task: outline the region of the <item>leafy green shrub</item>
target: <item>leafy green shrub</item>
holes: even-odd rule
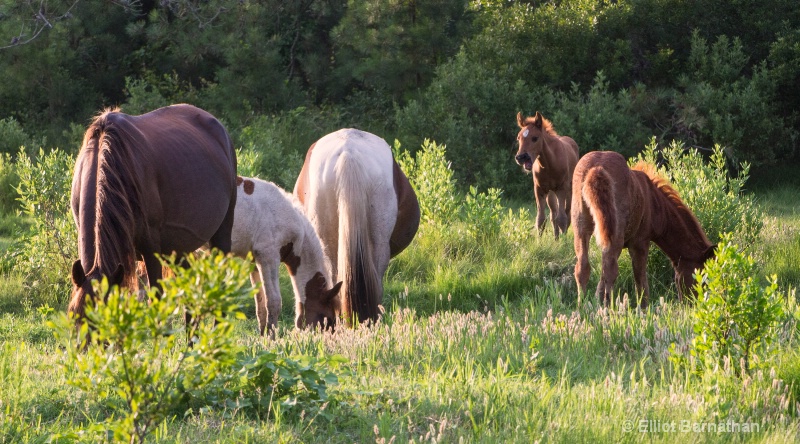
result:
[[[463,194],[456,189],[444,146],[427,140],[415,155],[400,149],[399,143],[395,142],[395,157],[417,193],[422,213],[420,229],[411,247],[390,263],[389,276],[402,275],[401,295],[408,294],[410,285],[414,292],[420,291],[414,304],[415,308],[424,312],[434,311],[445,304],[452,309],[465,310],[486,309],[502,302],[504,297],[518,296],[530,290],[534,282],[540,282],[543,275],[560,274],[560,268],[553,259],[567,255],[565,251],[545,242],[531,244],[533,223],[530,213],[525,208],[515,211],[504,207],[500,199],[501,189],[490,189],[483,194],[473,187]],[[543,268],[549,268],[551,263],[553,272],[538,273]],[[421,280],[425,284],[416,286]]]
[[[446,147],[426,139],[421,148],[414,157],[407,151],[401,151],[399,142],[394,143],[395,156],[400,167],[406,174],[417,195],[423,222],[440,227],[445,227],[457,220],[464,222],[470,227],[469,234],[479,237],[496,235],[499,230],[503,208],[500,198],[502,191],[492,187],[485,193],[479,193],[476,187],[471,186],[467,194],[461,197],[456,189],[454,174],[446,157]]]
[[[509,79],[498,74],[495,69],[477,64],[462,53],[437,69],[436,78],[423,96],[398,109],[396,117],[399,138],[414,147],[422,145],[423,135],[448,146],[455,178],[460,189],[466,191],[471,184],[482,190],[500,185],[512,195],[530,195],[530,177],[521,173],[513,158],[515,149],[513,141],[518,129],[515,118],[518,111],[529,108],[540,99],[536,91],[531,91],[522,81]]]
[[[126,101],[121,107],[122,112],[133,115],[140,115],[171,104],[186,102],[192,103],[197,101],[197,94],[191,85],[182,80],[174,73],[158,77],[155,73],[148,71],[140,78],[125,77],[125,89]]]
[[[716,250],[716,257],[708,261],[700,275],[695,288],[698,295],[697,304],[694,314],[694,328],[695,336],[692,342],[691,353],[698,362],[700,371],[716,364],[724,364],[724,359],[728,358],[733,366],[741,365],[742,372],[747,372],[758,358],[757,354],[770,344],[779,320],[783,313],[784,294],[778,291],[776,275],[768,277],[766,288],[760,285],[754,260],[742,253],[729,235],[724,235]]]
[[[431,223],[444,223],[458,214],[458,205],[454,173],[445,157],[446,147],[427,139],[423,142],[421,150],[414,157],[408,150],[402,150],[399,141],[395,141],[394,148],[395,158],[402,171],[406,174],[417,196],[420,208],[422,222]]]
[[[688,143],[705,145],[720,144],[729,148],[729,155],[735,159],[755,164],[772,163],[777,158],[784,158],[794,153],[797,132],[789,127],[774,105],[779,95],[778,84],[764,63],[748,68],[748,57],[744,51],[742,43],[738,38],[731,40],[722,35],[711,46],[696,32],[692,35],[689,73],[680,78],[675,103],[676,110],[689,110],[697,114]],[[749,77],[745,75],[746,68],[753,72]]]
[[[0,214],[8,214],[19,208],[17,188],[19,184],[19,178],[18,173],[10,154],[6,153],[0,153]]]
[[[274,115],[248,116],[251,118],[243,128],[231,132],[236,146],[241,147],[245,167],[255,176],[272,181],[289,191],[293,188],[309,147],[324,135],[335,131],[344,126],[352,126],[345,123],[348,119],[346,111],[340,107],[331,107],[313,108],[299,107]]]
[[[241,130],[238,139],[243,157],[243,168],[238,169],[241,175],[250,175],[274,182],[282,188],[292,190],[303,163],[305,150],[301,151],[299,146],[288,143],[286,129],[287,125],[297,124],[298,115],[288,115],[281,118],[266,116],[260,116]],[[309,148],[310,143],[304,147]],[[302,109],[298,113],[303,113]]]
[[[70,268],[77,255],[77,231],[71,216],[70,201],[72,174],[75,158],[61,150],[56,149],[48,153],[41,149],[35,159],[20,151],[15,164],[20,183],[17,190],[22,211],[31,221],[31,229],[9,248],[5,261],[10,263],[15,271],[23,274],[34,290],[67,295],[66,287]]]
[[[12,154],[18,152],[22,146],[30,149],[34,149],[34,142],[31,137],[27,134],[17,120],[12,117],[0,119],[0,154]]]
[[[158,297],[155,289],[150,289],[145,300],[117,287],[109,288],[106,280],[95,284],[98,296],[86,311],[87,322],[83,323],[76,337],[73,319],[62,313],[54,323],[57,336],[65,347],[66,357],[62,365],[68,376],[68,383],[108,407],[112,413],[107,419],[90,425],[86,431],[98,439],[107,436],[116,442],[141,442],[166,419],[173,415],[182,415],[198,409],[215,408],[269,415],[293,407],[313,410],[327,400],[327,386],[338,381],[327,369],[326,365],[336,366],[342,359],[316,360],[304,357],[294,360],[264,351],[252,353],[240,346],[234,332],[234,320],[244,318],[240,307],[256,293],[249,282],[252,263],[214,252],[198,257],[188,256],[185,268],[172,257],[162,263],[176,276],[163,282],[163,293]],[[183,341],[182,316],[185,310],[194,320],[187,327],[192,346],[188,349]]]
[[[625,156],[634,156],[647,139],[648,132],[634,110],[631,93],[626,90],[622,90],[615,94],[610,89],[604,73],[600,71],[596,76],[588,92],[583,93],[578,84],[573,84],[569,93],[556,93],[555,106],[551,118],[559,134],[571,136],[578,144],[581,153],[598,150],[607,150],[619,152]]]

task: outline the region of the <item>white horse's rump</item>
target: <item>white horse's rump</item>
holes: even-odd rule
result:
[[[414,236],[419,222],[419,209],[416,198],[407,180],[395,163],[389,145],[382,139],[372,134],[354,129],[343,129],[323,137],[310,148],[294,191],[320,238],[324,252],[330,263],[332,275],[342,282],[342,313],[349,322],[355,315],[359,321],[377,320],[383,293],[382,279],[391,257],[404,249]]]
[[[264,334],[266,328],[274,329],[281,309],[281,299],[279,283],[279,266],[281,262],[285,263],[290,273],[296,300],[296,324],[298,328],[308,325],[333,325],[336,318],[335,310],[340,304],[337,296],[341,283],[330,287],[331,272],[322,251],[318,236],[304,214],[298,201],[273,183],[253,178],[238,178],[237,183],[237,198],[232,237],[232,253],[243,256],[252,251],[258,269],[250,275],[254,285],[259,282],[263,284],[255,298],[260,334]]]

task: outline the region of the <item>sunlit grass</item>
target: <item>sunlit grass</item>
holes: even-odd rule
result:
[[[169,419],[149,437],[153,443],[214,442],[557,442],[790,442],[800,440],[800,422],[797,418],[800,380],[800,359],[796,316],[789,316],[771,346],[775,355],[743,379],[733,366],[701,377],[671,361],[670,347],[686,355],[692,335],[693,306],[675,302],[670,270],[650,272],[651,307],[644,311],[632,309],[625,296],[633,289],[628,255],[622,254],[618,301],[610,308],[600,308],[592,297],[576,306],[571,232],[556,242],[548,229],[542,237],[526,228],[525,236],[499,234],[491,239],[473,239],[463,233],[466,229],[455,224],[445,233],[422,230],[410,248],[394,259],[387,274],[383,320],[371,328],[341,329],[334,334],[293,330],[294,305],[291,285],[285,270],[280,277],[284,301],[277,338],[259,338],[251,306],[246,306],[247,320],[237,321],[235,332],[240,343],[256,350],[267,348],[281,353],[323,356],[340,353],[349,360],[322,413],[294,416],[278,414],[267,419],[251,418],[232,409],[195,411]],[[42,442],[55,433],[71,433],[108,414],[98,400],[68,388],[58,365],[63,356],[51,337],[45,306],[64,311],[63,296],[57,299],[46,290],[33,288],[22,277],[5,274],[0,280],[0,401],[0,442]],[[760,197],[767,219],[757,256],[764,272],[779,274],[781,286],[794,285],[800,219],[790,207],[791,193],[782,191]],[[758,424],[755,433],[690,432],[681,434],[652,429],[653,424],[695,424],[737,423]],[[593,286],[598,275],[599,251],[592,246]]]

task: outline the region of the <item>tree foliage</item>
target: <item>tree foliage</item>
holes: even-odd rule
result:
[[[541,111],[553,121],[557,129],[577,140],[583,152],[607,148],[633,156],[654,135],[660,143],[676,139],[690,146],[709,148],[720,143],[732,159],[759,165],[795,158],[800,132],[800,94],[795,86],[800,78],[800,4],[793,0],[696,0],[547,1],[455,0],[418,1],[272,0],[143,0],[96,2],[81,0],[0,0],[0,67],[0,122],[16,122],[29,140],[75,150],[75,133],[102,107],[123,105],[123,111],[140,113],[165,103],[191,102],[222,118],[237,141],[242,129],[275,117],[279,119],[297,109],[306,109],[310,124],[294,126],[304,142],[321,136],[320,128],[359,127],[417,148],[426,137],[447,144],[460,188],[502,186],[513,196],[529,195],[528,186],[510,159],[514,141],[516,113]],[[289,152],[301,152],[300,146],[290,146]]]

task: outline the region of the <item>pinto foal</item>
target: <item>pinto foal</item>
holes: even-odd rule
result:
[[[294,289],[296,304],[295,326],[300,329],[307,326],[334,327],[340,302],[338,295],[341,283],[330,286],[331,272],[324,255],[316,232],[304,214],[298,200],[273,183],[254,178],[237,177],[237,197],[232,236],[232,253],[243,257],[252,252],[257,268],[251,275],[251,282],[262,284],[255,298],[256,310],[260,333],[262,337],[267,329],[272,333],[277,323],[282,303],[279,282],[279,267],[281,262],[286,264]]]

